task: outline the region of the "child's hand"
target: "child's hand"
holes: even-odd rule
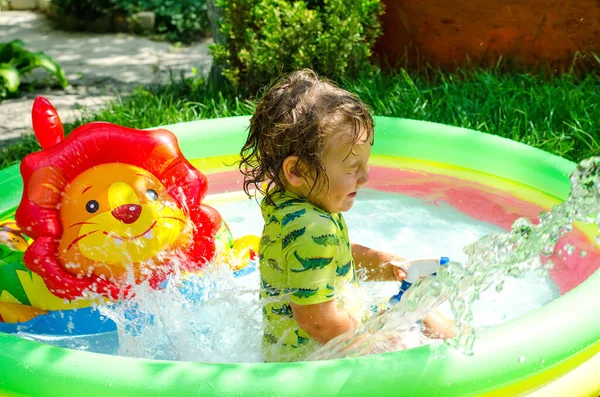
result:
[[[398,267],[391,265],[392,267],[392,271],[395,277],[398,281],[403,281],[407,274],[406,275],[406,271],[399,267]]]
[[[388,261],[388,266],[390,266],[393,274],[396,280],[401,281],[403,281],[407,275],[407,271],[408,269],[406,268],[407,264],[405,260],[401,259],[403,260],[393,260],[389,262]]]
[[[366,279],[369,281],[402,281],[406,276],[406,270],[405,266],[402,271],[396,270],[397,264],[407,264],[406,259],[393,254],[366,247],[356,244],[352,244],[352,252],[357,268],[366,270]]]

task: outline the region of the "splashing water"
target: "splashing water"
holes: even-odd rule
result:
[[[421,280],[408,290],[401,302],[383,314],[374,318],[350,335],[343,335],[331,341],[308,358],[318,360],[366,355],[398,350],[406,347],[406,340],[415,329],[415,323],[431,310],[448,301],[456,320],[457,338],[446,341],[467,354],[472,354],[475,337],[471,323],[473,316],[472,306],[480,297],[481,293],[493,285],[500,292],[508,277],[522,277],[528,272],[545,270],[540,259],[553,255],[558,239],[573,229],[573,222],[595,223],[600,231],[600,156],[580,162],[570,176],[571,193],[566,201],[554,207],[551,212],[542,212],[539,216],[539,224],[535,225],[525,218],[516,219],[510,232],[486,235],[473,244],[466,246],[464,251],[468,258],[464,264],[452,263],[440,269],[436,277],[429,277]],[[546,259],[546,267],[551,267],[552,263]],[[458,333],[464,326],[467,332]]]
[[[157,290],[149,287],[147,282],[134,287],[135,296],[128,300],[98,307],[99,311],[117,324],[119,349],[118,354],[124,356],[186,361],[221,362],[234,362],[261,361],[260,346],[262,327],[260,316],[260,308],[256,303],[257,289],[250,289],[240,283],[240,279],[234,277],[229,267],[222,264],[213,264],[204,268],[202,276],[195,275],[183,278],[177,274],[172,277],[164,289]],[[259,280],[255,277],[256,286]]]

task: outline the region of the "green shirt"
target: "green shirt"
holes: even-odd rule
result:
[[[261,206],[265,224],[259,248],[261,285],[260,297],[264,300],[263,315],[264,324],[263,349],[267,362],[300,360],[311,353],[319,345],[294,321],[290,302],[300,305],[317,304],[333,300],[342,288],[355,280],[355,268],[347,228],[342,215],[325,211],[287,191],[278,193],[273,196],[274,205],[268,205],[264,199]]]

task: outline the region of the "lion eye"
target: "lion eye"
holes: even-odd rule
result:
[[[95,200],[91,200],[86,203],[86,211],[90,213],[94,213],[98,211],[99,209],[99,203]]]
[[[150,200],[155,201],[158,199],[158,194],[155,190],[151,189],[149,189],[146,191],[146,195]]]

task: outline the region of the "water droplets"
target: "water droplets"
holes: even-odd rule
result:
[[[572,187],[572,194],[585,199],[588,198],[600,199],[600,157],[595,157],[581,161],[571,175],[570,179]]]
[[[547,243],[540,247],[540,253],[545,256],[548,257],[552,256],[554,253],[555,247],[555,243],[549,242],[547,242]]]
[[[529,236],[532,232],[534,227],[531,221],[527,218],[521,217],[523,218],[518,218],[513,224],[511,229],[512,233],[517,235],[518,236]]]
[[[553,217],[551,212],[544,211],[539,214],[539,220],[540,224],[543,224],[551,222]]]
[[[547,270],[550,270],[555,268],[555,265],[553,261],[551,260],[547,260],[543,267]]]
[[[564,247],[566,254],[570,256],[573,255],[576,249],[576,247],[570,244],[565,244]]]
[[[565,235],[569,233],[573,230],[573,225],[572,227],[571,223],[560,228],[560,237],[564,237]]]
[[[134,286],[135,296],[127,300],[99,306],[100,313],[116,323],[119,342],[119,354],[124,356],[176,360],[212,362],[234,362],[257,361],[261,360],[260,345],[260,338],[262,334],[261,309],[260,303],[255,300],[256,290],[242,288],[227,266],[212,264],[203,268],[204,277],[190,275],[183,277],[177,271],[162,290],[151,289],[147,282]]]
[[[504,280],[500,280],[500,281],[496,283],[495,288],[496,292],[499,293],[503,290],[504,284]]]

